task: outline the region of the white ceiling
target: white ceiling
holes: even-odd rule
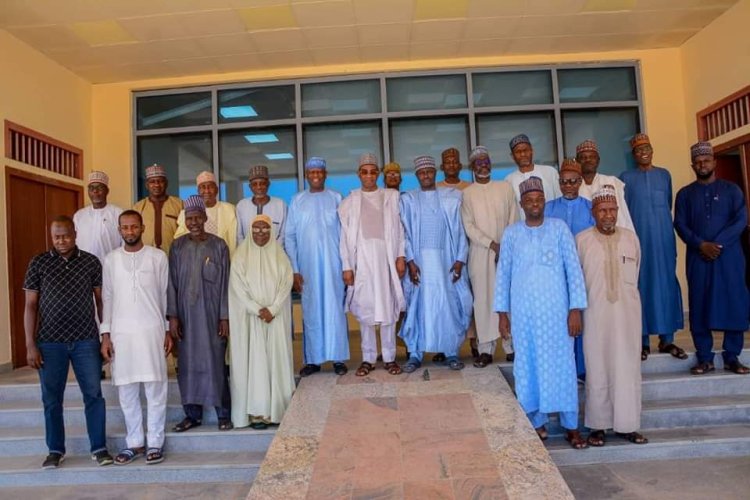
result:
[[[677,47],[733,5],[737,0],[153,0],[0,0],[0,27],[91,82],[98,83],[287,67],[323,66],[331,64],[533,54]]]

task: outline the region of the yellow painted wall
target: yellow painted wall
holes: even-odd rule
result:
[[[696,113],[712,104],[750,84],[750,37],[747,33],[750,23],[750,0],[741,0],[696,35],[683,44],[681,48],[681,57],[685,76],[684,83],[685,105],[688,135],[694,143],[697,137]],[[750,133],[750,124],[712,142],[717,144],[738,136]]]
[[[80,148],[84,151],[84,163],[88,164],[91,158],[91,91],[92,85],[10,35],[6,31],[0,30],[0,67],[4,69],[0,81],[0,123],[6,119],[30,128]],[[5,209],[5,165],[43,175],[45,171],[3,158],[3,172],[0,176],[0,255],[0,290],[7,290],[8,274],[7,236],[6,232],[7,216]],[[0,295],[0,369],[4,369],[11,360],[9,294],[3,291]],[[70,178],[48,173],[49,177],[71,182]],[[5,151],[4,134],[0,134],[0,151]]]

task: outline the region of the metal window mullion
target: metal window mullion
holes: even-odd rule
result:
[[[470,154],[472,149],[477,146],[477,135],[474,107],[472,74],[469,70],[465,74],[466,78],[466,88],[468,111],[469,139],[469,150],[466,154]]]
[[[214,88],[211,92],[212,123],[211,130],[212,160],[212,170],[217,181],[217,186],[221,186],[220,160],[219,147],[219,141],[217,125],[218,125],[218,90]],[[219,196],[221,195],[221,191],[219,188]]]
[[[258,128],[274,128],[288,126],[292,126],[296,124],[297,120],[293,118],[289,119],[269,120],[250,122],[237,122],[217,124],[216,128],[220,130],[236,130]]]
[[[557,68],[552,68],[551,73],[554,109],[555,129],[555,135],[557,146],[556,150],[557,150],[558,167],[561,165],[565,155],[565,149],[563,137],[562,114],[560,103],[558,81]]]
[[[481,114],[516,113],[525,112],[536,112],[553,111],[555,108],[555,103],[549,104],[522,105],[514,106],[497,106],[477,107],[473,108],[475,114]]]
[[[301,119],[302,111],[301,88],[301,83],[297,82],[295,85],[295,115],[296,119],[295,128],[296,142],[297,164],[297,172],[298,192],[304,190],[304,163],[303,130]]]
[[[412,111],[390,112],[385,115],[390,119],[409,118],[428,118],[454,116],[466,116],[469,112],[469,108],[457,108],[459,109],[441,110],[428,110]]]
[[[383,159],[382,164],[384,165],[391,161],[390,143],[390,138],[389,121],[387,115],[387,91],[386,80],[384,76],[379,77],[380,90],[381,110],[381,140],[383,148]]]
[[[560,103],[560,108],[566,110],[571,109],[578,110],[593,109],[591,110],[610,108],[627,108],[638,107],[640,102],[631,100],[629,101],[606,101],[592,102],[570,103]]]
[[[343,123],[357,121],[369,121],[381,119],[382,113],[364,113],[362,114],[338,115],[300,118],[301,123],[306,125],[310,124],[325,123]]]
[[[183,134],[201,132],[211,132],[212,126],[210,125],[199,125],[201,126],[178,127],[148,130],[139,130],[135,132],[135,137],[148,136],[168,135],[175,134]]]
[[[636,96],[638,104],[639,124],[640,128],[639,132],[647,133],[646,126],[645,116],[645,112],[643,106],[643,96],[641,83],[641,79],[640,62],[636,61],[634,65],[635,76],[636,92]]]

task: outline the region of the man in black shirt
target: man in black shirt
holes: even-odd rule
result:
[[[77,248],[75,243],[76,235],[73,220],[66,216],[60,216],[53,221],[50,228],[53,250],[38,255],[30,262],[24,282],[25,298],[24,324],[28,364],[39,372],[44,407],[46,442],[50,453],[41,466],[46,469],[57,468],[65,456],[65,436],[63,414],[64,392],[71,363],[83,397],[92,457],[100,466],[113,464],[113,460],[106,448],[105,403],[101,390],[100,378],[102,363],[97,323],[95,317],[97,311],[101,320],[102,303],[101,299],[102,267],[98,258]]]

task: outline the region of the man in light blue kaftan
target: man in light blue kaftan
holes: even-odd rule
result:
[[[586,448],[586,443],[578,431],[578,395],[574,354],[574,337],[581,334],[581,310],[587,307],[585,283],[573,236],[563,220],[544,217],[544,198],[542,180],[536,176],[521,182],[521,204],[527,219],[507,228],[502,239],[499,265],[496,277],[495,310],[500,313],[499,331],[505,337],[512,333],[516,355],[514,363],[515,390],[518,400],[540,437],[546,440],[548,413],[559,412],[562,426],[567,429],[566,438],[574,449]]]
[[[415,158],[415,171],[420,183],[420,188],[402,194],[400,202],[401,208],[401,217],[405,233],[405,249],[409,278],[405,283],[405,294],[407,302],[407,312],[399,334],[404,340],[411,355],[403,370],[411,373],[420,367],[424,352],[445,353],[446,362],[451,369],[460,370],[465,366],[458,358],[458,351],[470,321],[472,310],[472,297],[468,282],[468,274],[463,269],[468,253],[468,243],[461,216],[461,191],[435,187],[435,160],[427,155]]]
[[[675,270],[677,258],[676,241],[672,218],[672,183],[669,170],[652,165],[653,151],[648,135],[638,134],[631,139],[632,152],[638,168],[623,172],[619,178],[625,183],[625,198],[640,242],[642,253],[638,287],[641,296],[642,312],[642,361],[650,354],[650,335],[658,334],[660,339],[658,350],[681,359],[688,359],[685,351],[674,344],[674,332],[684,327],[682,296]]]
[[[345,288],[342,279],[342,265],[339,251],[340,235],[340,225],[337,209],[343,198],[339,193],[325,188],[326,164],[322,158],[312,157],[306,162],[305,171],[309,189],[297,194],[292,198],[285,226],[285,249],[291,262],[294,274],[294,290],[302,295],[304,365],[299,374],[304,377],[320,371],[320,364],[333,360],[335,372],[340,375],[347,373],[347,367],[343,362],[349,359],[348,325],[344,311]]]

